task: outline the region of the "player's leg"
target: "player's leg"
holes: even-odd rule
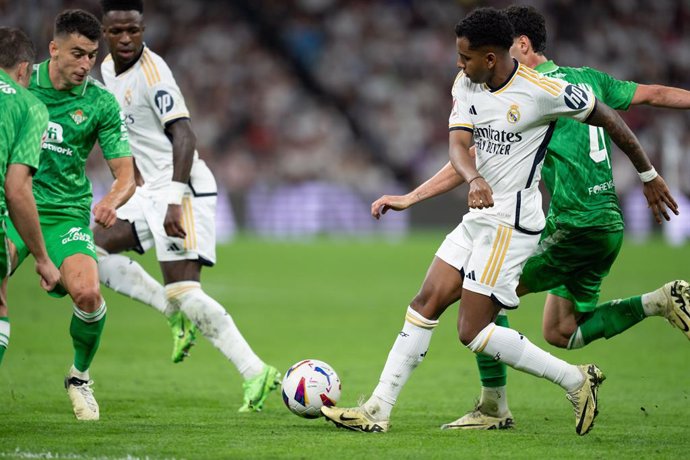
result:
[[[201,261],[197,260],[181,260],[160,263],[165,283],[165,290],[168,302],[176,307],[197,326],[199,331],[235,366],[244,379],[244,403],[240,410],[244,412],[261,410],[266,398],[271,391],[277,388],[281,374],[272,366],[267,365],[252,349],[237,327],[229,313],[218,302],[202,290],[200,282]]]
[[[0,288],[0,364],[1,366],[4,354],[9,344],[10,336],[10,326],[7,302],[7,286],[9,274],[9,269],[12,265],[11,260],[11,256],[14,252],[15,263],[16,261],[16,251],[13,245],[9,239],[4,236],[4,224],[0,228],[0,240],[6,244],[0,245],[0,274],[4,275]],[[9,254],[6,252],[9,248]]]
[[[544,319],[544,329],[545,337],[549,343],[563,348],[576,349],[583,347],[601,338],[609,339],[625,331],[646,318],[653,316],[662,316],[690,338],[690,284],[682,279],[667,283],[657,290],[640,295],[611,301],[598,305],[596,309],[579,314],[573,313],[580,305],[570,300],[551,294],[547,297]]]
[[[464,429],[483,430],[506,429],[513,427],[514,420],[507,401],[507,367],[503,362],[495,360],[490,356],[482,354],[474,354],[479,372],[481,384],[481,391],[479,400],[474,408],[455,421],[442,425],[441,429]],[[506,310],[501,310],[494,321],[496,325],[506,328],[510,328]]]
[[[511,428],[515,423],[507,401],[507,368],[504,363],[482,354],[475,354],[481,382],[481,390],[479,400],[475,407],[456,420],[447,424],[442,425],[441,429],[474,429],[487,430]],[[559,264],[552,263],[551,253],[559,247],[558,242],[562,241],[563,234],[562,230],[555,236],[557,229],[554,219],[548,218],[537,251],[530,257],[525,265],[516,291],[519,298],[532,292],[537,292],[559,286],[566,277]],[[496,318],[495,325],[510,328],[507,316],[503,310]]]
[[[478,219],[475,226],[469,227],[476,244],[464,270],[482,275],[466,278],[458,318],[458,332],[461,342],[476,353],[483,353],[514,368],[532,375],[545,378],[565,389],[575,409],[577,434],[583,435],[588,432],[597,413],[597,388],[604,376],[594,365],[574,366],[551,355],[533,344],[524,336],[516,331],[499,326],[492,322],[501,308],[515,308],[519,302],[516,290],[523,266],[536,247],[537,241],[535,236],[516,231],[507,227]],[[488,246],[484,241],[494,241]]]
[[[361,406],[352,408],[322,407],[323,415],[338,426],[358,431],[369,432],[384,432],[388,430],[391,412],[403,387],[416,367],[421,363],[427,352],[433,331],[438,323],[438,319],[448,306],[460,299],[463,280],[463,276],[460,270],[444,261],[441,256],[449,260],[453,257],[462,259],[466,257],[462,250],[455,248],[446,240],[437,253],[429,268],[419,293],[415,296],[407,310],[402,330],[398,335],[388,356],[377,386],[369,399]]]
[[[93,229],[95,243],[97,247],[99,276],[102,283],[115,291],[152,307],[169,318],[174,312],[167,310],[167,304],[163,285],[146,272],[139,263],[128,257],[118,254],[124,251],[132,250],[141,254],[153,244],[152,236],[149,230],[145,215],[146,209],[141,197],[136,195],[118,211],[118,219],[112,227],[107,229],[97,225]]]
[[[97,264],[94,256],[81,253],[76,253],[65,258],[60,267],[63,285],[72,299],[73,303],[73,313],[70,328],[74,351],[74,361],[68,376],[65,380],[65,385],[73,405],[74,413],[79,420],[99,420],[99,409],[91,388],[92,382],[89,372],[90,366],[98,349],[106,318],[106,305],[100,293]]]

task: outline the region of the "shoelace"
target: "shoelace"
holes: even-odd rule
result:
[[[89,381],[85,383],[80,385],[74,385],[74,386],[84,398],[85,401],[90,410],[95,411],[97,406],[97,404],[93,395],[93,389],[90,387],[93,385],[93,381]]]

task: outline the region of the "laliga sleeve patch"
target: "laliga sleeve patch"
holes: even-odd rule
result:
[[[575,85],[570,84],[565,88],[565,92],[564,97],[566,105],[570,108],[574,110],[579,110],[585,107],[588,103],[589,97],[586,91],[579,87]]]
[[[172,110],[174,103],[173,97],[165,90],[158,90],[155,95],[155,103],[160,115],[164,115]]]

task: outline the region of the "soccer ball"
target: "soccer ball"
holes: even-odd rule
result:
[[[312,359],[308,359],[296,363],[288,369],[282,382],[282,394],[283,400],[288,409],[297,415],[307,418],[316,418],[322,415],[320,411],[322,406],[334,406],[340,398],[341,390],[340,379],[332,368],[325,362]]]

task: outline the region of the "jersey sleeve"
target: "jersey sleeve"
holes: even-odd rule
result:
[[[34,169],[38,169],[41,151],[42,140],[47,128],[49,118],[47,108],[37,100],[29,107],[25,114],[24,121],[19,130],[8,160],[8,164],[24,164]]]
[[[131,156],[131,151],[128,139],[128,133],[124,117],[118,103],[113,94],[105,89],[101,101],[100,120],[98,132],[98,141],[104,156],[108,160],[123,157]]]
[[[190,117],[184,98],[167,64],[161,59],[156,59],[150,68],[157,73],[160,78],[154,78],[155,83],[148,87],[148,96],[149,102],[154,112],[158,117],[163,127],[178,119]]]
[[[450,116],[449,117],[449,130],[466,130],[472,132],[474,127],[474,125],[470,117],[470,107],[468,107],[467,98],[466,79],[463,72],[460,72],[456,78],[451,91],[453,104]]]
[[[540,93],[543,99],[540,104],[542,110],[542,114],[548,119],[554,120],[560,117],[572,118],[578,121],[583,122],[587,119],[594,109],[596,105],[596,97],[590,89],[561,80],[542,77],[543,83],[542,88],[545,90]]]
[[[637,89],[638,85],[636,82],[618,80],[603,72],[593,69],[587,68],[587,72],[592,72],[598,79],[602,94],[602,102],[616,110],[627,110],[629,107]]]

